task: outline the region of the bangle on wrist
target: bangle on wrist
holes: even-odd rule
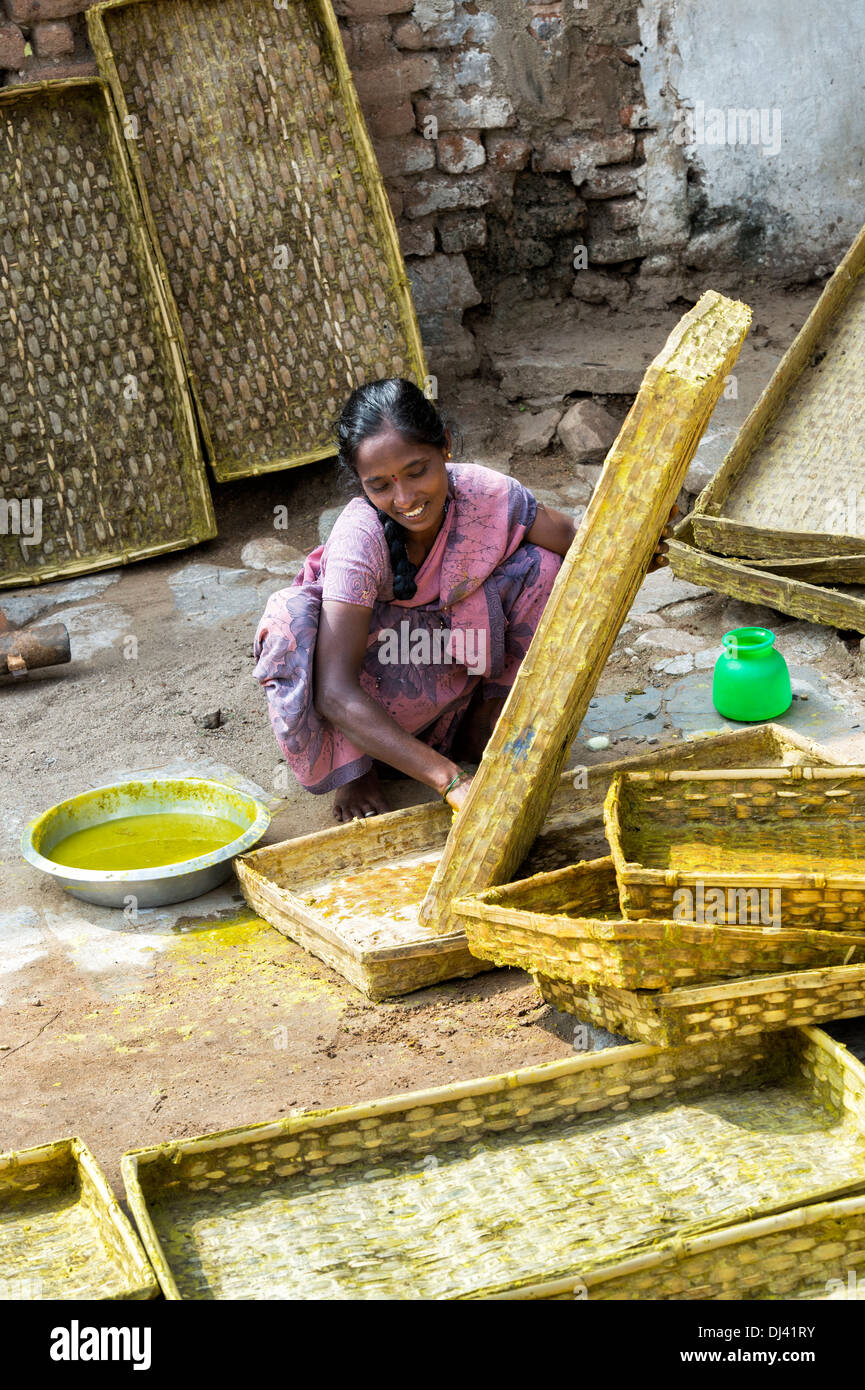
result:
[[[460,769],[460,772],[455,776],[442,793],[442,800],[446,801],[448,795],[454,786],[469,775],[464,769]]]

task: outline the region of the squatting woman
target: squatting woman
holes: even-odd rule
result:
[[[566,514],[540,506],[530,491],[514,479],[481,466],[451,463],[451,434],[431,401],[410,381],[395,377],[356,388],[344,407],[337,428],[340,464],[356,476],[362,492],[343,509],[326,544],[311,552],[293,584],[271,596],[257,632],[255,676],[265,686],[272,725],[284,757],[301,784],[316,794],[334,790],[334,815],[340,821],[388,810],[374,763],[386,764],[436,790],[456,809],[463,804],[471,781],[458,760],[478,761],[533,636],[559,568],[576,531]]]

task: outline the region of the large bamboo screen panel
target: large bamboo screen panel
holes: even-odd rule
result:
[[[211,462],[221,481],[302,464],[334,453],[334,423],[349,392],[366,380],[402,375],[424,385],[423,352],[393,219],[362,117],[333,11],[323,0],[176,0],[112,0],[87,12],[96,57],[115,94],[153,237],[179,310],[190,375]]]
[[[613,445],[576,538],[560,570],[548,604],[489,743],[465,804],[458,814],[419,916],[441,932],[454,930],[461,920],[451,909],[454,900],[510,880],[542,825],[559,776],[613,643],[647,569],[699,441],[750,325],[751,310],[710,290],[678,324],[659,356],[650,364],[637,397]]]
[[[0,90],[0,587],[82,573],[184,547],[216,534],[213,515],[183,362],[124,158],[123,143],[105,83],[87,78]]]

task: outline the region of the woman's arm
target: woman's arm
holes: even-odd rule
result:
[[[565,514],[553,509],[538,504],[535,520],[525,537],[525,541],[539,546],[562,556],[566,555],[575,536],[577,529],[572,519]]]
[[[315,708],[319,714],[337,727],[370,756],[388,764],[441,793],[461,770],[459,766],[401,728],[382,706],[364,692],[359,683],[359,673],[368,645],[371,610],[363,606],[327,599],[322,604],[315,654],[314,672]]]
[[[536,519],[526,536],[525,540],[563,556],[567,554],[569,548],[576,534],[577,528],[568,516],[558,511],[538,504]],[[651,572],[663,565],[668,564],[665,541],[672,533],[672,521],[678,513],[678,507],[674,506],[646,572]]]

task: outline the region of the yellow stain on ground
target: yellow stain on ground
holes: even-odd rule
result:
[[[317,968],[316,961],[305,953],[300,954],[284,936],[262,918],[247,910],[228,917],[177,932],[173,937],[160,962],[171,979],[200,978],[202,970],[207,974],[211,987],[219,988],[230,979],[232,988],[237,989],[237,975],[242,973],[248,981],[250,992],[256,996],[265,985],[274,985],[281,1003],[289,1007],[295,1004],[330,999],[335,1003],[342,1003],[341,989],[314,973]]]
[[[293,1007],[316,1003],[339,1015],[349,1001],[346,990],[318,975],[318,963],[248,908],[210,919],[185,917],[168,938],[162,937],[153,974],[147,980],[114,998],[107,1009],[88,1011],[87,1021],[111,1022],[111,1031],[57,1034],[51,1041],[56,1044],[99,1043],[120,1055],[161,1051],[167,1037],[194,1045],[214,1035],[213,1019],[226,1006],[232,1012],[219,1021],[232,1026],[237,1037],[255,1036],[259,1030],[252,1019],[240,1011],[246,1003],[255,1008],[258,1018],[264,1000],[276,1005],[274,1023],[284,1024]],[[210,1027],[199,1027],[204,1014]]]

